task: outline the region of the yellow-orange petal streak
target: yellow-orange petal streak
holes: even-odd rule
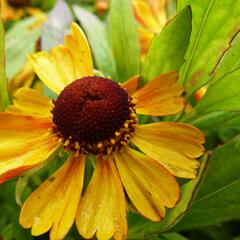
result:
[[[80,205],[77,212],[76,221],[77,227],[79,232],[84,238],[89,239],[93,237],[96,232],[98,240],[107,240],[112,237],[117,240],[122,240],[126,238],[127,227],[125,207],[125,202],[124,195],[120,179],[115,166],[112,159],[105,160],[98,158],[96,163],[96,167],[93,174],[92,178],[88,186],[87,190],[85,194],[81,200]]]
[[[85,164],[85,156],[71,156],[65,163],[54,175],[50,177],[36,190],[27,198],[22,208],[20,216],[20,223],[23,227],[28,228],[32,227],[32,235],[40,235],[50,230],[50,240],[56,240],[63,239],[73,224],[79,202],[82,189]]]
[[[51,115],[51,110],[53,106],[53,104],[51,100],[47,97],[42,95],[41,93],[36,90],[28,88],[19,88],[14,95],[13,105],[10,105],[7,110],[8,112],[12,112],[29,115],[37,115],[46,117]]]
[[[138,29],[140,39],[141,47],[141,52],[142,56],[145,56],[146,55],[149,48],[151,42],[154,36],[154,34],[148,30],[144,28],[140,27]]]
[[[115,155],[115,159],[118,170],[125,189],[129,197],[133,204],[140,213],[147,218],[153,221],[160,221],[164,217],[165,213],[165,207],[171,208],[175,206],[179,198],[180,193],[178,184],[173,176],[163,167],[156,161],[139,152],[127,147],[121,152],[117,152]]]
[[[145,27],[153,32],[158,32],[161,30],[159,24],[152,11],[150,7],[146,2],[142,1],[134,0],[136,1],[132,1],[132,3],[136,19]]]
[[[73,59],[76,78],[77,79],[87,76],[93,76],[93,67],[91,51],[86,37],[82,30],[81,29],[76,23],[72,23],[71,27],[72,35],[70,35],[66,36],[65,40],[65,44],[71,54],[71,55]]]
[[[181,96],[183,92],[183,87],[182,87],[176,83],[178,76],[177,72],[172,72],[165,74],[161,75],[148,83],[142,88],[137,91],[133,96],[137,99],[136,109],[137,113],[142,114],[154,116],[163,116],[170,115],[178,113],[184,109],[185,103],[184,99]]]
[[[173,175],[184,178],[195,178],[196,174],[196,170],[199,166],[199,162],[195,158],[199,157],[204,153],[204,148],[202,145],[204,142],[204,136],[201,131],[194,127],[188,124],[163,122],[161,123],[156,123],[137,126],[135,133],[131,141],[141,150],[147,155],[153,159],[160,162],[164,167],[170,171]]]
[[[137,75],[124,82],[122,86],[123,86],[123,87],[127,92],[130,95],[134,94],[136,91],[138,87],[139,79],[139,75]]]
[[[147,0],[148,3],[151,9],[155,16],[158,20],[159,26],[163,27],[166,24],[167,20],[167,5],[172,1],[166,0],[157,1],[155,0]],[[160,28],[159,31],[161,30]]]

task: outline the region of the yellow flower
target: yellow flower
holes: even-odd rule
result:
[[[30,61],[39,78],[52,90],[59,95],[53,102],[33,89],[23,88],[18,90],[15,96],[14,104],[4,113],[0,113],[0,183],[27,170],[40,165],[51,155],[62,147],[69,153],[68,160],[51,176],[27,198],[21,210],[20,223],[25,228],[31,228],[32,235],[40,235],[50,230],[50,240],[64,239],[75,219],[78,231],[84,238],[89,239],[96,235],[99,240],[112,239],[125,239],[127,234],[126,205],[124,190],[137,211],[147,218],[153,221],[160,221],[165,215],[165,208],[173,208],[179,200],[180,194],[179,186],[174,176],[185,178],[195,178],[196,170],[199,166],[198,158],[203,154],[203,149],[204,136],[198,129],[188,124],[169,122],[162,122],[138,125],[136,113],[154,116],[163,116],[178,113],[184,108],[185,103],[181,95],[184,89],[176,84],[177,78],[177,73],[173,72],[159,76],[138,91],[138,77],[134,77],[122,85],[115,83],[110,79],[94,76],[91,52],[85,36],[77,24],[73,23],[71,27],[72,34],[65,37],[65,44],[53,48],[50,53],[40,52],[30,56]],[[96,157],[94,171],[86,191],[82,193],[86,157],[90,154]]]
[[[132,2],[135,15],[135,17],[139,23],[140,24],[139,29],[140,40],[141,46],[141,52],[143,56],[147,53],[149,46],[154,35],[155,34],[159,34],[167,22],[167,5],[169,1],[170,0],[133,0]]]

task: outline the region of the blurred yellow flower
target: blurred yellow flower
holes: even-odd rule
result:
[[[48,157],[63,147],[69,155],[68,160],[51,176],[26,199],[21,211],[20,222],[23,227],[32,229],[32,235],[37,236],[49,231],[51,240],[64,239],[75,219],[78,231],[84,238],[89,239],[95,236],[100,240],[113,239],[126,239],[127,230],[125,189],[129,199],[140,214],[153,221],[160,221],[165,215],[165,208],[173,208],[179,200],[180,194],[179,186],[174,176],[185,178],[195,178],[199,163],[197,159],[204,153],[204,136],[198,129],[188,124],[169,122],[152,123],[143,125],[137,125],[137,114],[141,114],[153,116],[163,116],[175,114],[183,110],[185,102],[181,96],[184,89],[176,83],[178,77],[176,72],[167,73],[156,78],[140,89],[137,89],[139,79],[137,76],[120,85],[107,78],[94,76],[92,58],[89,46],[84,34],[77,24],[73,23],[71,27],[72,34],[65,37],[65,44],[54,47],[50,53],[40,52],[30,56],[30,61],[39,78],[53,91],[59,95],[53,102],[32,89],[24,88],[20,89],[16,92],[14,102],[5,113],[0,113],[0,183],[5,181],[43,163]],[[95,166],[92,177],[86,191],[82,194],[86,158],[90,154],[95,157]]]
[[[135,15],[135,17],[139,23],[140,24],[139,29],[141,48],[141,52],[143,56],[146,54],[154,34],[159,34],[167,22],[167,8],[169,1],[170,0],[133,0],[132,2]]]
[[[8,21],[9,20],[16,20],[21,18],[25,16],[26,15],[42,15],[43,13],[40,9],[36,8],[30,6],[30,2],[27,0],[16,1],[10,0],[1,0],[1,16],[4,22]]]

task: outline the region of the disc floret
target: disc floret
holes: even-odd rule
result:
[[[54,102],[54,107],[52,111],[53,116],[54,130],[57,133],[64,143],[64,147],[68,150],[86,154],[91,153],[96,155],[100,154],[105,155],[110,155],[113,151],[121,149],[122,146],[128,144],[130,139],[134,132],[135,126],[137,122],[136,119],[135,104],[133,100],[123,88],[118,84],[109,79],[101,77],[84,77],[84,78],[77,80],[70,84],[61,92],[59,96]]]

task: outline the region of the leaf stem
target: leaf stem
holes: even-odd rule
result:
[[[9,97],[8,92],[7,81],[5,73],[5,60],[4,41],[4,28],[3,23],[1,17],[0,20],[0,111],[4,111],[9,104]]]

